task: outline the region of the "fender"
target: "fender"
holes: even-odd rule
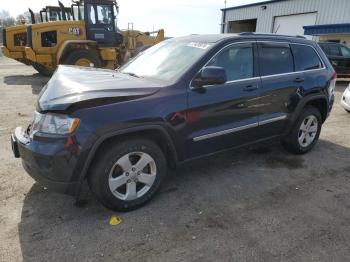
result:
[[[302,110],[305,106],[308,103],[312,101],[321,99],[325,101],[327,106],[327,111],[328,113],[329,102],[326,95],[322,94],[314,94],[301,98],[301,99],[297,105],[294,110],[295,111],[291,113],[291,117],[289,118],[286,130],[286,133],[290,133],[289,132],[296,120],[299,116]],[[327,116],[326,114],[326,116],[325,119]]]
[[[69,46],[72,45],[80,45],[78,44],[97,46],[97,42],[92,40],[67,40],[61,45],[58,51],[56,56],[56,60],[59,65],[60,61],[60,60]]]
[[[137,131],[156,130],[162,132],[165,136],[170,147],[171,153],[173,157],[175,162],[176,167],[178,163],[178,159],[176,150],[173,141],[168,133],[164,128],[159,125],[148,125],[146,126],[134,127],[118,130],[104,135],[97,139],[92,147],[86,160],[79,178],[80,185],[81,185],[85,178],[88,170],[97,151],[103,142],[110,138],[114,137],[128,133],[139,132]]]

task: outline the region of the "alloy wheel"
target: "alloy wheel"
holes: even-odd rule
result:
[[[128,200],[126,201],[134,200],[141,197],[149,191],[153,184],[155,180],[157,171],[156,164],[155,160],[148,154],[144,152],[132,152],[125,155],[118,159],[111,169],[109,173],[109,187],[114,196],[122,200]]]
[[[317,134],[318,128],[318,122],[317,118],[313,115],[309,115],[303,120],[299,129],[298,135],[298,139],[300,146],[305,147],[307,147],[311,145],[315,139]]]

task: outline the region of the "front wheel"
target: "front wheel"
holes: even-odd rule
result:
[[[141,206],[151,199],[158,189],[162,181],[166,174],[166,160],[162,151],[157,145],[150,141],[145,139],[135,139],[126,141],[112,146],[100,152],[89,173],[88,180],[89,185],[93,193],[104,206],[113,210],[120,211],[128,211]]]
[[[93,50],[87,49],[78,49],[71,51],[64,60],[62,64],[70,65],[74,65],[88,67],[92,67],[101,68],[102,66],[102,62],[97,52]]]
[[[320,134],[322,125],[322,120],[321,115],[318,109],[311,106],[307,106],[301,113],[292,129],[288,135],[282,139],[282,144],[286,150],[292,153],[299,154],[303,154],[309,152],[316,144]]]

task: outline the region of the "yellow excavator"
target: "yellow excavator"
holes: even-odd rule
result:
[[[7,57],[11,58],[27,65],[32,65],[31,61],[25,57],[25,48],[27,41],[27,34],[25,22],[24,20],[20,25],[12,26],[3,29],[3,40],[2,53]],[[34,13],[30,8],[29,11],[31,18],[31,24],[42,23],[51,21],[64,20],[73,20],[73,16],[71,8],[64,7],[60,1],[58,6],[47,6],[43,8],[40,12],[40,16],[39,21],[36,21]]]
[[[33,66],[43,75],[51,75],[56,68],[58,64],[64,64],[114,69],[127,62],[129,58],[134,56],[145,49],[164,40],[164,29],[154,32],[141,32],[130,27],[126,30],[119,30],[116,26],[115,20],[118,12],[118,6],[116,0],[81,0],[73,2],[72,9],[75,20],[71,21],[58,21],[31,25],[27,26],[27,45],[25,48],[25,57],[32,62]]]

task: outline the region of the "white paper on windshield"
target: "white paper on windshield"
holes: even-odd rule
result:
[[[191,42],[187,44],[187,46],[194,47],[194,48],[207,49],[210,45],[206,43],[198,42]]]

